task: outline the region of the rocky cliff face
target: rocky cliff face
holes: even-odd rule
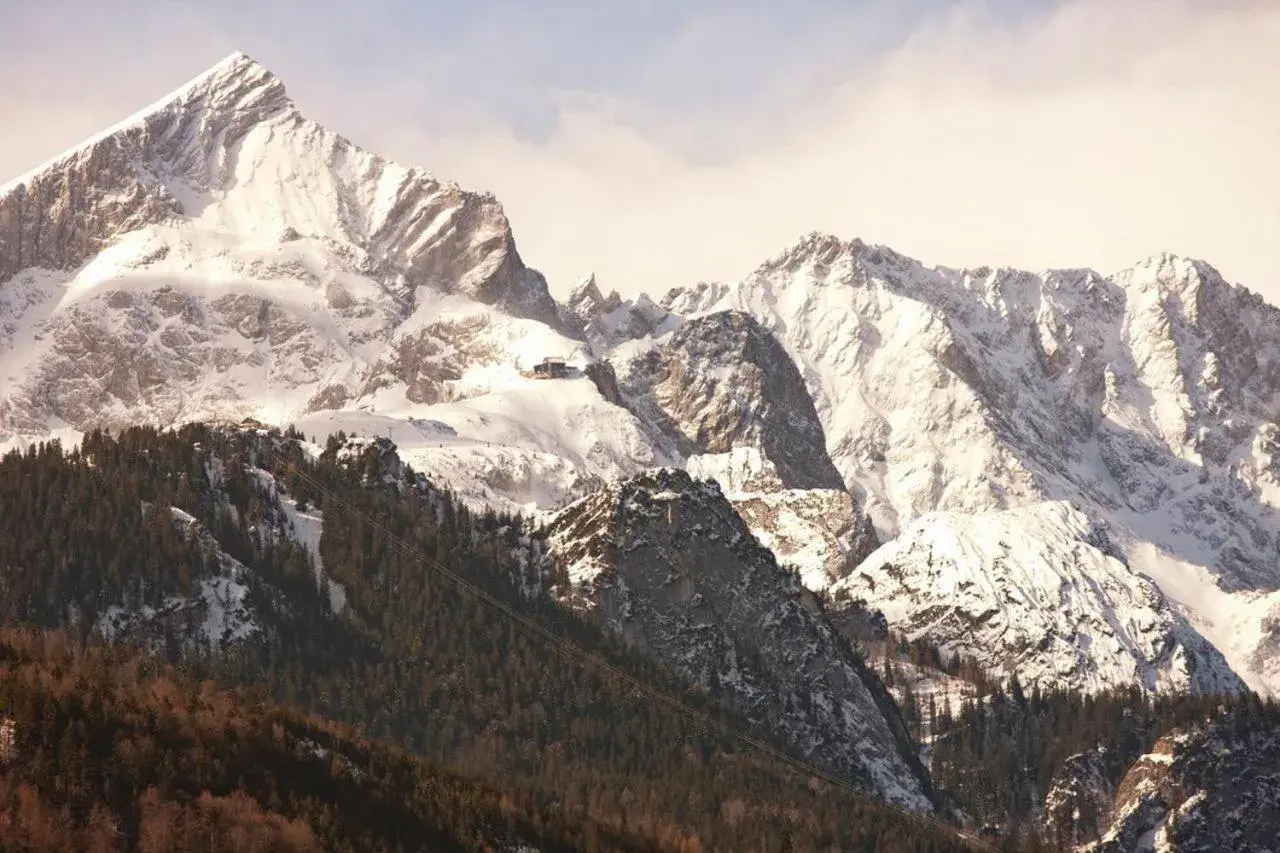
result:
[[[1045,799],[1042,830],[1046,840],[1056,851],[1073,849],[1100,837],[1111,821],[1115,786],[1109,779],[1105,750],[1100,749],[1067,757],[1054,777]]]
[[[822,426],[798,370],[778,341],[747,313],[726,311],[691,319],[649,346],[616,349],[611,357],[616,361],[622,402],[655,434],[655,442],[666,447],[698,478],[716,480],[755,535],[774,551],[781,564],[797,572],[815,589],[846,575],[878,542],[868,520],[859,512],[828,455]]]
[[[726,491],[726,496],[757,539],[774,553],[779,564],[798,574],[805,586],[812,590],[822,590],[848,576],[880,544],[869,518],[862,514],[847,491],[832,489],[785,489],[741,492]]]
[[[741,312],[717,312],[686,322],[657,345],[618,365],[623,396],[642,420],[652,424],[685,457],[726,456],[737,448],[755,448],[762,463],[767,463],[781,488],[842,488],[841,478],[828,457],[822,427],[799,374],[778,341],[750,316]],[[703,460],[703,471],[711,473],[710,460]]]
[[[895,707],[877,678],[863,666],[827,620],[818,601],[757,542],[715,484],[695,481],[682,471],[662,470],[613,485],[570,505],[552,518],[543,534],[547,548],[547,573],[562,580],[555,591],[564,601],[587,612],[629,644],[664,661],[753,722],[769,725],[793,750],[824,769],[860,783],[880,796],[915,809],[931,809],[927,778],[906,737]]]
[[[1146,851],[1261,853],[1274,850],[1280,834],[1280,737],[1272,728],[1244,718],[1228,717],[1195,728],[1176,731],[1160,739],[1150,753],[1139,758],[1125,775],[1116,792],[1113,820],[1100,840],[1082,849],[1110,853]]]

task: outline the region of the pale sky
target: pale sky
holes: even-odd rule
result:
[[[341,3],[324,0],[0,0],[0,184],[143,106],[239,48],[282,76],[303,112],[368,149],[497,196],[507,209],[525,262],[544,271],[560,296],[586,271],[626,294],[743,275],[809,230],[882,243],[929,263],[952,265],[1091,266],[1109,273],[1162,250],[1206,259],[1228,276],[1280,304],[1280,276],[1272,259],[1280,247],[1280,3],[1275,0],[545,0],[369,0]]]

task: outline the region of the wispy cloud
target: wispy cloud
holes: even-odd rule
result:
[[[806,4],[702,3],[500,2],[435,8],[382,0],[351,19],[254,19],[248,7],[145,3],[168,10],[133,54],[97,42],[53,57],[17,47],[0,62],[7,79],[39,69],[46,81],[0,94],[0,113],[24,126],[23,138],[0,141],[0,172],[16,172],[128,111],[235,47],[243,47],[281,74],[304,110],[367,147],[500,196],[513,221],[522,252],[562,290],[587,269],[626,293],[742,274],[801,233],[815,229],[882,242],[933,263],[1094,266],[1108,271],[1163,249],[1207,258],[1228,274],[1280,302],[1271,248],[1280,229],[1280,9],[1272,2],[1164,0],[1038,2],[811,2]],[[90,40],[92,27],[58,35],[63,45]]]

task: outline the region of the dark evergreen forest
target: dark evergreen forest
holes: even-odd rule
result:
[[[0,703],[17,734],[8,754],[0,755],[0,850],[134,850],[162,853],[179,850],[235,851],[404,850],[479,851],[530,845],[549,851],[592,849],[645,850],[648,845],[585,821],[571,826],[512,795],[444,771],[389,745],[369,742],[352,729],[276,706],[258,689],[227,690],[191,681],[172,668],[124,647],[82,647],[63,633],[4,628],[0,633]]]
[[[1138,689],[1088,696],[1063,691],[1026,693],[1015,679],[1007,688],[996,686],[992,692],[981,691],[953,714],[933,708],[935,737],[932,748],[932,773],[936,784],[958,798],[968,812],[983,823],[1003,826],[1006,834],[1028,839],[1053,779],[1068,757],[1103,747],[1106,778],[1113,787],[1137,758],[1150,750],[1157,739],[1176,727],[1195,725],[1230,713],[1236,725],[1280,730],[1280,705],[1251,693],[1227,696],[1203,695],[1145,695]]]
[[[289,436],[191,427],[173,433],[136,428],[115,436],[95,432],[69,454],[53,443],[0,460],[0,610],[6,625],[65,631],[77,648],[104,641],[100,618],[115,608],[144,609],[153,616],[128,639],[174,665],[183,679],[258,686],[293,713],[318,715],[503,792],[516,812],[532,814],[583,849],[622,849],[620,838],[660,850],[964,850],[954,834],[781,765],[620,682],[598,665],[561,656],[394,545],[395,536],[556,634],[648,683],[736,726],[743,725],[656,665],[628,654],[588,623],[520,587],[531,544],[522,519],[476,514],[399,464],[389,446],[334,437],[319,458],[310,458]],[[202,580],[224,569],[222,552],[246,566],[247,601],[259,630],[246,640],[202,640],[200,608],[185,606]],[[283,532],[287,518],[273,490],[273,479],[287,491],[286,500],[320,506],[325,524],[320,549],[325,574],[345,588],[346,606],[335,614],[306,553]],[[38,777],[29,783],[50,809],[70,808],[65,791]],[[192,516],[217,544],[182,528],[170,507]],[[159,794],[196,809],[200,792],[161,789]],[[91,774],[87,787],[107,791],[109,779]],[[71,809],[72,823],[79,828],[92,814]],[[304,812],[286,812],[289,819],[310,820]]]

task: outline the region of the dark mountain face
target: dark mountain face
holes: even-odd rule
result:
[[[1231,714],[1174,731],[1158,740],[1151,751],[1134,762],[1116,789],[1112,818],[1098,841],[1086,849],[1103,853],[1127,853],[1147,849],[1151,838],[1170,849],[1190,853],[1217,851],[1256,853],[1275,850],[1280,833],[1280,717],[1246,707]]]
[[[1099,837],[1111,821],[1115,786],[1105,748],[1074,755],[1066,759],[1055,775],[1045,799],[1043,823],[1046,840],[1063,850],[1079,846]]]
[[[889,695],[826,618],[819,601],[756,540],[715,484],[695,481],[683,471],[665,470],[629,479],[576,502],[557,514],[540,535],[547,541],[548,576],[561,581],[552,592],[635,649],[661,660],[757,725],[771,727],[794,750],[826,771],[854,780],[881,797],[918,809],[928,809],[931,787]]]
[[[1277,812],[1272,746],[1280,730],[1280,704],[1249,694],[1202,695],[1186,694],[1149,695],[1135,689],[1086,695],[1070,689],[1026,690],[1016,681],[1004,686],[976,679],[975,691],[957,703],[928,697],[926,741],[934,783],[957,799],[960,809],[978,826],[993,826],[1010,849],[1151,851],[1153,839],[1170,838],[1163,850],[1271,850],[1253,840],[1267,833]],[[1172,843],[1175,831],[1191,833],[1194,823],[1180,824],[1183,815],[1201,814],[1204,829],[1223,846],[1182,846]],[[1205,835],[1186,834],[1187,843]]]

